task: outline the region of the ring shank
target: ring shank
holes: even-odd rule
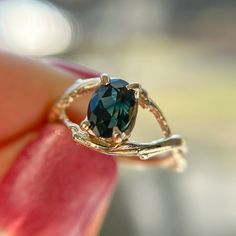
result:
[[[172,169],[178,172],[181,172],[185,170],[187,165],[186,160],[181,156],[176,156],[172,151],[168,151],[155,157],[144,161],[137,157],[138,156],[126,157],[118,157],[121,162],[136,168],[143,169],[147,167],[158,167],[168,169]]]
[[[119,158],[123,162],[127,164],[131,164],[141,168],[159,166],[157,167],[172,169],[177,170],[175,171],[181,172],[186,169],[187,164],[185,159],[183,155],[186,151],[186,146],[184,142],[182,139],[182,143],[178,145],[177,144],[170,146],[166,146],[166,147],[163,151],[158,150],[159,152],[156,153],[147,159],[145,159],[145,161],[138,156],[123,156]],[[166,142],[164,139],[162,144]]]

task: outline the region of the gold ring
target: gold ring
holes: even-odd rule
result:
[[[76,143],[84,145],[102,153],[118,156],[121,160],[130,161],[139,165],[146,166],[148,165],[172,168],[178,171],[183,171],[187,165],[184,156],[186,152],[186,145],[184,140],[181,136],[172,134],[165,118],[160,109],[148,95],[148,93],[137,83],[128,83],[123,80],[111,77],[104,73],[100,77],[87,79],[77,79],[73,85],[68,88],[56,103],[52,110],[51,115],[54,119],[61,120],[72,133],[72,137]],[[160,126],[164,136],[163,138],[147,143],[142,143],[128,140],[134,127],[139,105],[144,109],[148,110],[154,115]],[[77,98],[89,91],[94,91],[88,106],[87,117],[79,124],[72,122],[67,115],[66,110]]]

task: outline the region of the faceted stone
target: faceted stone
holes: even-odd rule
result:
[[[93,94],[89,104],[87,115],[89,121],[92,127],[90,127],[97,137],[109,138],[112,137],[113,129],[114,127],[118,127],[121,132],[124,132],[129,127],[131,119],[132,118],[135,106],[135,98],[134,91],[126,89],[127,82],[123,80],[117,79],[111,79],[109,85],[101,85]]]

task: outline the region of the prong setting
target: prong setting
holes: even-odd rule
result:
[[[100,80],[102,85],[108,85],[110,82],[110,76],[109,75],[104,73],[105,74],[103,74],[100,76]]]
[[[90,129],[90,122],[87,120],[83,120],[80,125],[80,126],[83,131],[87,131],[87,133]]]
[[[126,139],[126,134],[121,132],[118,127],[114,127],[113,130],[112,141],[116,143],[120,143],[124,140]]]
[[[127,89],[129,90],[133,90],[135,93],[135,98],[138,99],[140,95],[141,85],[139,83],[133,82],[135,83],[131,83],[126,86]]]

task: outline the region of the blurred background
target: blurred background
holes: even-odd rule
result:
[[[188,170],[181,174],[159,169],[136,170],[126,166],[120,166],[119,181],[100,235],[107,236],[228,236],[236,236],[236,151],[234,134],[236,133],[236,33],[236,1],[231,0],[75,0],[35,1],[31,0],[9,0],[0,2],[0,48],[21,54],[39,57],[54,56],[85,65],[130,81],[140,82],[158,103],[164,112],[174,133],[184,134],[188,142],[189,150],[187,157],[189,164]],[[152,116],[148,113],[140,111],[134,133],[132,138],[141,141],[152,140],[162,136]]]

